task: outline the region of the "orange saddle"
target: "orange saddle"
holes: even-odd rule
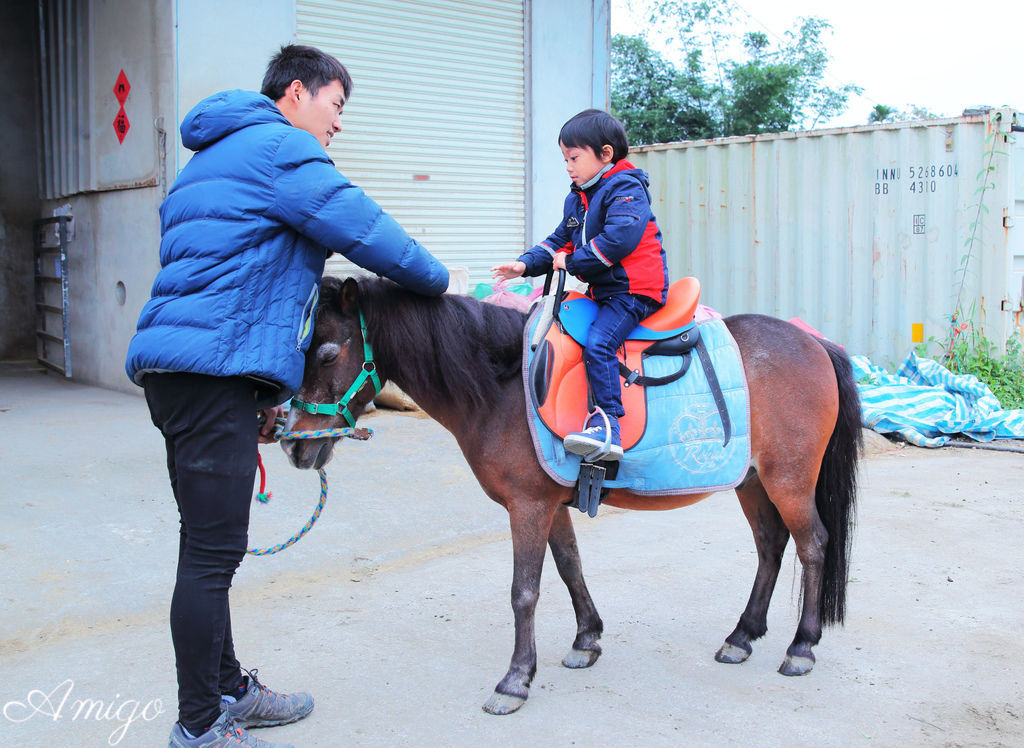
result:
[[[670,285],[666,305],[647,318],[632,332],[618,352],[623,405],[626,415],[620,419],[622,447],[626,450],[635,445],[643,435],[646,423],[646,387],[674,381],[684,374],[689,364],[688,354],[699,338],[694,317],[700,294],[700,284],[696,278],[688,277]],[[531,354],[529,380],[532,399],[543,424],[561,438],[584,427],[588,414],[588,388],[583,361],[583,348],[590,325],[596,316],[597,306],[594,301],[576,292],[567,292],[559,306],[556,323],[550,326]],[[643,375],[643,358],[651,355],[674,355],[683,357],[680,370],[672,376],[652,381]]]

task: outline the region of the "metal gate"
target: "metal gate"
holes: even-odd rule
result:
[[[491,265],[517,257],[525,247],[525,166],[524,10],[522,0],[485,0],[426,3],[397,0],[361,1],[297,0],[297,33],[299,42],[316,46],[338,57],[355,79],[351,102],[345,110],[343,131],[328,150],[341,172],[365,190],[446,265],[467,267],[471,284],[489,279]],[[328,261],[328,273],[343,274],[353,267],[334,257]]]
[[[68,272],[69,216],[56,216],[34,221],[35,304],[37,317],[36,334],[37,362],[68,377],[72,377],[69,331],[69,285]]]

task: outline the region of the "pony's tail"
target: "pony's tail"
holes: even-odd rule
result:
[[[859,395],[853,375],[851,363],[844,350],[836,344],[818,339],[830,356],[836,375],[839,393],[839,407],[837,420],[823,459],[816,487],[815,499],[817,511],[828,533],[819,613],[823,625],[843,624],[846,610],[846,592],[856,497],[858,462],[862,447],[862,422]]]

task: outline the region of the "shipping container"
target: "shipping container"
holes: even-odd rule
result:
[[[934,356],[949,333],[951,316],[959,307],[985,337],[1001,348],[1010,336],[1021,337],[1024,266],[1024,139],[1017,136],[1022,114],[1009,109],[993,109],[951,118],[644,146],[631,150],[630,159],[650,174],[654,211],[663,233],[671,279],[694,274],[702,283],[702,302],[727,315],[749,311],[802,320],[856,354],[864,354],[880,365],[899,363],[918,342],[932,340],[927,353]]]

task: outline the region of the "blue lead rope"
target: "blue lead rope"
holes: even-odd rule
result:
[[[275,422],[275,431],[274,436],[276,440],[285,440],[346,437],[361,440],[367,440],[374,434],[371,428],[338,428],[321,430],[284,432],[284,418],[278,418]],[[284,542],[267,548],[248,548],[246,553],[255,556],[270,555],[278,553],[301,539],[313,526],[319,517],[326,503],[328,486],[325,470],[321,468],[318,472],[321,487],[319,501],[311,517],[299,531]],[[260,457],[261,488],[256,497],[259,501],[264,503],[270,499],[270,493],[265,491],[265,471]]]

